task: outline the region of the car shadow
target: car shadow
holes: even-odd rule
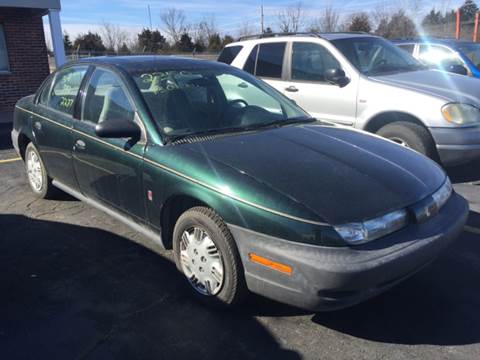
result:
[[[161,256],[120,236],[99,229],[57,222],[32,219],[21,215],[1,214],[0,220],[0,358],[30,358],[33,353],[36,359],[65,359],[90,357],[104,359],[158,358],[184,359],[217,358],[241,359],[262,358],[300,359],[297,353],[283,348],[259,322],[243,308],[233,311],[212,310],[197,303],[190,294],[190,289],[167,255]]]
[[[360,338],[378,342],[401,344],[461,345],[479,343],[480,338],[480,293],[478,285],[480,284],[480,214],[471,211],[468,222],[469,231],[465,231],[451,247],[433,263],[424,270],[380,296],[353,307],[333,312],[318,313],[311,319],[316,323],[334,330]]]
[[[450,178],[453,183],[460,183],[475,182],[480,181],[480,160],[476,160],[463,165],[453,167],[449,167],[445,169]]]

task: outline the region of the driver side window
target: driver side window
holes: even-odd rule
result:
[[[107,70],[97,68],[92,75],[86,93],[85,101],[82,111],[82,120],[97,123],[121,119],[125,119],[130,121],[134,121],[134,110],[127,96],[126,91],[121,82],[115,74]]]
[[[340,69],[341,67],[339,63],[331,53],[322,46],[314,43],[294,42],[292,52],[292,75],[291,73],[292,80],[322,82],[326,82],[324,74],[329,69]]]

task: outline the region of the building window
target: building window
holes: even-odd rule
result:
[[[0,72],[4,72],[9,71],[9,66],[7,50],[4,32],[2,24],[0,24]]]

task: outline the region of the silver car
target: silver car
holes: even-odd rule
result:
[[[309,112],[314,117],[378,134],[448,165],[463,163],[480,156],[480,83],[478,79],[427,68],[407,53],[380,37],[362,33],[331,33],[327,34],[298,34],[285,36],[269,35],[254,36],[228,45],[220,55],[219,60],[252,73],[292,99]]]

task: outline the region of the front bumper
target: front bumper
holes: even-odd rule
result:
[[[468,204],[462,197],[454,193],[437,215],[423,224],[413,224],[395,233],[369,243],[353,247],[323,247],[292,242],[257,233],[234,225],[228,225],[240,251],[248,288],[253,292],[275,300],[309,310],[332,310],[350,306],[379,294],[422,268],[436,258],[439,253],[460,234],[468,216]],[[269,259],[292,267],[292,273],[288,275],[250,261],[248,254],[253,253]]]
[[[457,165],[468,162],[472,160],[480,157],[480,127],[469,127],[467,128],[429,128],[429,129],[436,144],[440,159],[444,165]]]
[[[11,132],[11,140],[14,148],[17,154],[20,155],[19,142],[18,144],[19,132],[15,129],[14,128]]]

